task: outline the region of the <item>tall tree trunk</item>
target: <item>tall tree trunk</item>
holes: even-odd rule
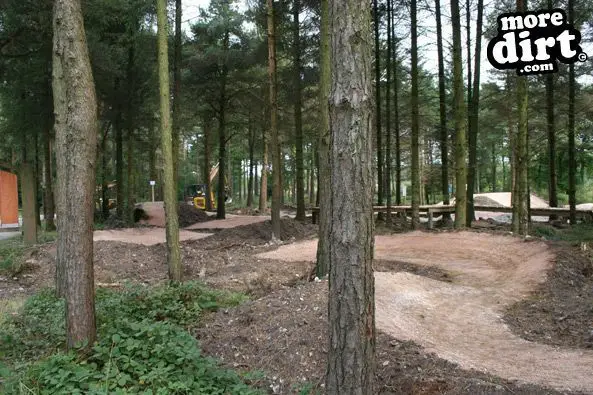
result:
[[[329,16],[329,0],[321,0],[320,55],[320,77],[319,90],[320,112],[320,127],[318,155],[318,175],[319,237],[317,253],[316,276],[321,278],[327,275],[329,271],[330,256],[329,255],[329,233],[331,217],[330,218],[331,189],[329,186],[331,174],[329,165],[330,153],[330,137],[329,98],[331,86],[331,60]]]
[[[293,31],[294,83],[294,104],[296,155],[295,154],[296,164],[296,188],[297,206],[296,219],[300,221],[304,221],[306,216],[305,209],[304,178],[303,138],[302,115],[302,106],[301,59],[300,26],[299,15],[301,11],[300,0],[293,0]]]
[[[393,78],[394,82],[394,109],[393,107],[394,114],[395,132],[394,130],[395,140],[395,187],[395,197],[396,205],[401,205],[401,164],[400,129],[399,100],[399,83],[398,72],[397,49],[394,49],[394,68],[393,70],[394,74]],[[392,30],[394,31],[396,25],[392,23]],[[396,37],[394,33],[392,37]]]
[[[54,221],[55,209],[54,203],[52,162],[51,137],[51,131],[50,127],[45,127],[44,150],[44,176],[45,180],[44,199],[44,205],[45,231],[52,231],[56,229]]]
[[[554,75],[549,73],[546,77],[546,99],[547,121],[549,168],[548,198],[550,207],[558,207],[557,188],[556,150],[556,132],[555,128],[554,93]],[[549,10],[554,8],[554,0],[548,0],[547,5]]]
[[[372,32],[367,0],[342,0],[330,2],[331,56],[332,83],[330,99],[330,124],[331,130],[330,161],[331,185],[329,245],[330,256],[329,295],[329,340],[328,363],[326,386],[328,394],[374,394],[375,353],[374,282],[372,265],[373,251],[373,210],[372,127],[374,106],[372,95]]]
[[[380,60],[381,56],[380,39],[380,34],[379,30],[380,26],[380,15],[378,7],[378,0],[373,0],[374,31],[375,53],[375,85],[376,107],[375,113],[376,129],[376,140],[377,162],[377,205],[383,205],[383,164],[382,125],[381,92],[381,71]]]
[[[173,282],[180,282],[182,278],[182,270],[179,243],[179,230],[177,208],[178,203],[174,177],[173,160],[172,135],[170,116],[169,79],[167,28],[167,5],[166,0],[157,0],[158,47],[160,106],[161,145],[163,156],[164,199],[166,223],[167,260],[169,269],[169,279]]]
[[[62,272],[56,277],[63,282],[56,287],[65,290],[66,308],[66,333],[68,349],[81,344],[90,350],[96,337],[93,261],[93,224],[97,120],[97,108],[95,90],[84,29],[81,6],[79,0],[56,0],[54,6],[53,31],[53,90],[55,118],[58,194],[57,205],[58,236],[57,240],[57,272]]]
[[[473,87],[471,91],[471,101],[469,111],[469,142],[468,146],[469,152],[469,159],[467,177],[467,220],[466,224],[469,228],[475,216],[474,209],[474,192],[476,184],[477,148],[477,140],[479,132],[479,125],[478,121],[479,113],[480,81],[480,69],[481,47],[483,8],[483,0],[478,0],[476,32],[475,57],[474,73],[473,78]]]
[[[517,96],[517,105],[518,127],[517,135],[515,143],[515,185],[513,191],[514,197],[512,229],[516,233],[525,236],[528,234],[528,224],[529,220],[528,207],[529,196],[528,191],[528,153],[527,149],[528,139],[528,101],[527,80],[525,76],[516,76]],[[523,12],[527,9],[526,0],[516,0],[517,12]]]
[[[412,228],[419,228],[419,208],[421,196],[420,191],[419,144],[419,99],[418,76],[418,56],[417,11],[417,0],[412,0],[410,5],[411,13],[411,108],[411,156],[412,212]]]
[[[575,132],[575,100],[576,88],[574,63],[569,64],[569,93],[568,102],[569,106],[568,111],[568,157],[569,161],[568,176],[568,191],[569,207],[570,211],[569,218],[571,225],[576,223],[576,170],[577,166],[576,159]],[[568,0],[568,13],[569,23],[574,25],[574,0]]]
[[[399,94],[398,92],[399,86],[397,52],[397,47],[395,31],[395,11],[392,7],[392,19],[391,30],[393,50],[393,59],[392,63],[393,75],[393,95],[394,101],[393,105],[394,119],[394,132],[396,143],[396,184],[395,189],[396,201],[396,205],[400,205],[400,193],[401,195],[400,186],[400,153],[399,138],[400,130],[399,107]],[[387,143],[388,147],[389,167],[389,171],[387,178],[391,181],[391,137],[389,136]],[[391,205],[391,188],[388,197],[388,205]]]
[[[466,224],[466,187],[467,177],[466,152],[467,148],[466,133],[466,121],[464,95],[462,61],[461,34],[459,0],[451,0],[451,11],[453,38],[453,88],[454,100],[455,140],[455,158],[456,180],[456,189],[455,193],[456,199],[455,224],[455,228],[464,228]]]
[[[471,108],[473,91],[472,87],[472,83],[471,44],[471,0],[466,0],[466,38],[467,60],[467,108],[468,110],[467,115],[468,117],[467,122],[468,128],[471,121]]]
[[[102,213],[102,217],[105,221],[109,216],[109,189],[108,168],[107,144],[107,140],[109,133],[110,127],[108,124],[103,133],[101,145],[101,176],[102,180],[101,195],[102,206],[101,209]],[[151,150],[152,154],[156,150]]]
[[[267,206],[268,196],[267,192],[268,164],[268,144],[264,131],[263,142],[263,152],[262,165],[260,185],[259,206],[259,210],[263,215],[267,210]]]
[[[392,203],[391,188],[391,135],[392,131],[391,126],[391,85],[392,83],[391,74],[393,66],[392,61],[392,7],[392,0],[387,0],[387,47],[386,66],[387,70],[386,89],[386,142],[385,162],[384,185],[384,192],[388,209],[386,213],[386,221],[389,225],[391,222],[391,212],[390,208]]]
[[[226,94],[226,90],[228,75],[228,69],[225,62],[222,66],[221,85],[219,108],[219,117],[218,115],[219,125],[218,131],[219,139],[219,167],[218,178],[217,201],[217,219],[225,219],[226,213],[225,201],[226,199],[226,168],[227,164],[226,155],[226,103],[227,99]],[[229,42],[230,32],[226,30],[223,41],[223,50],[225,54],[225,60],[229,47]]]
[[[445,78],[443,43],[441,8],[440,0],[435,0],[437,39],[438,69],[439,106],[440,126],[440,143],[441,165],[441,190],[443,202],[446,205],[450,204],[449,195],[448,155],[448,137],[447,122],[446,101]],[[447,213],[443,215],[443,222],[450,222],[450,215]]]
[[[176,194],[179,182],[179,164],[180,134],[181,108],[181,68],[182,46],[181,38],[182,10],[182,0],[175,0],[175,26],[174,47],[173,70],[173,101],[172,124],[172,137],[173,159],[174,182]]]
[[[315,143],[313,143],[312,146],[310,160],[309,183],[309,205],[312,206],[314,205],[315,195],[315,166],[316,168],[315,158],[317,155],[317,148]]]
[[[269,82],[270,120],[270,130],[272,154],[272,171],[273,178],[272,201],[272,240],[279,239],[281,230],[280,213],[280,208],[283,196],[282,173],[282,165],[281,150],[277,123],[278,109],[277,97],[276,56],[275,27],[275,21],[273,0],[267,0],[268,49],[269,59],[268,72]]]
[[[134,65],[135,61],[135,55],[134,36],[135,32],[132,32],[130,48],[128,49],[127,80],[127,101],[126,105],[127,137],[127,179],[125,215],[127,221],[132,225],[134,221],[133,216],[134,209],[133,194],[134,185],[133,176],[133,147],[134,143],[133,138],[135,118],[133,100],[135,88],[135,69]]]
[[[39,158],[39,133],[38,129],[35,129],[34,136],[34,161],[33,165],[34,197],[34,209],[36,228],[37,233],[37,228],[41,228],[40,211],[40,204],[38,199],[40,188],[41,173],[39,163],[40,163]]]
[[[247,207],[251,208],[253,204],[254,184],[254,170],[255,162],[254,158],[255,144],[255,131],[250,118],[249,125],[249,139],[248,143],[249,149],[249,169],[247,187]]]
[[[25,245],[30,246],[37,243],[37,225],[35,217],[36,214],[35,209],[36,202],[34,166],[29,162],[24,160],[20,168],[20,187],[22,203],[23,241]]]
[[[212,187],[210,177],[211,166],[210,151],[211,122],[211,121],[208,117],[204,117],[203,123],[204,137],[204,155],[203,178],[203,183],[206,184],[206,211],[212,211],[213,207],[213,203],[211,198],[212,194],[211,193]]]
[[[493,192],[497,192],[497,159],[496,148],[496,144],[493,140],[491,147],[491,158],[492,162],[491,167],[491,186],[492,184],[491,191]],[[503,180],[503,187],[504,185],[504,178]]]
[[[119,97],[120,86],[119,78],[116,78],[115,83],[115,88],[114,90],[117,97],[116,100],[114,119],[113,124],[114,124],[116,144],[116,214],[119,219],[124,219],[124,183],[124,174],[123,170],[124,166],[123,149],[123,137],[122,114],[122,108]]]

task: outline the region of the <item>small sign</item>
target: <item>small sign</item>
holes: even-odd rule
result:
[[[156,185],[156,181],[152,180],[150,181],[149,181],[151,186],[155,186]]]

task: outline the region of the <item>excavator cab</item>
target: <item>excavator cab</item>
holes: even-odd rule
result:
[[[188,202],[198,209],[202,210],[206,210],[207,204],[207,198],[209,192],[212,205],[212,209],[216,209],[216,201],[212,192],[213,191],[208,191],[208,186],[205,184],[194,184],[186,187],[185,195]]]
[[[185,195],[187,200],[193,203],[194,207],[201,210],[206,210],[207,202],[207,198],[209,196],[213,211],[215,210],[217,201],[212,188],[208,188],[208,184],[194,184],[186,187]],[[225,184],[224,188],[225,202],[228,204],[232,202],[232,195],[229,186]],[[211,185],[218,172],[218,164],[212,168],[209,176]]]

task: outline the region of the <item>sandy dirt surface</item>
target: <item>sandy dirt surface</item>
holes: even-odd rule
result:
[[[376,288],[377,328],[398,339],[414,341],[431,352],[464,368],[492,373],[507,379],[553,387],[562,390],[579,390],[593,392],[593,351],[562,349],[527,341],[513,334],[502,318],[505,308],[527,296],[543,281],[554,257],[545,244],[538,242],[526,242],[516,238],[464,232],[429,235],[417,232],[396,236],[377,236],[376,241],[376,259],[408,262],[422,266],[436,266],[450,273],[451,282],[438,281],[408,273],[376,273]],[[308,241],[283,247],[275,251],[259,255],[263,258],[283,260],[314,259],[315,241]]]
[[[314,266],[311,262],[280,262],[257,258],[256,254],[276,248],[279,244],[271,244],[271,222],[267,221],[239,227],[221,230],[212,235],[197,232],[181,231],[192,238],[181,243],[182,262],[185,280],[199,280],[213,287],[246,293],[254,297],[263,296],[280,287],[291,286],[298,282],[307,281]],[[119,287],[128,282],[147,284],[158,284],[167,280],[166,252],[164,230],[157,228],[136,228],[99,233],[113,239],[115,234],[120,240],[116,241],[96,240],[94,244],[94,258],[95,282],[97,286]],[[31,249],[27,254],[22,270],[13,276],[0,277],[0,299],[31,294],[40,288],[53,285],[56,254],[56,243],[49,243]],[[297,241],[313,237],[317,234],[317,227],[290,219],[283,219],[281,223],[281,238],[287,242]]]
[[[166,241],[165,228],[129,228],[125,229],[96,231],[93,233],[93,241],[116,241],[135,244],[139,244],[149,246],[167,242]],[[193,240],[198,240],[210,236],[210,233],[200,233],[184,230],[180,230],[179,234],[180,238],[180,241]]]
[[[223,220],[214,220],[206,222],[198,223],[190,226],[185,229],[189,230],[215,230],[235,228],[241,226],[249,225],[267,221],[270,220],[270,216],[260,216],[238,215],[227,214],[226,216],[227,218]]]

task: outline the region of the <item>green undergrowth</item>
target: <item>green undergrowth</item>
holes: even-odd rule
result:
[[[43,231],[38,233],[38,245],[36,246],[25,246],[21,235],[0,241],[0,275],[11,277],[20,273],[26,269],[26,265],[25,258],[27,250],[36,248],[39,245],[55,241],[57,234],[56,232],[45,232]]]
[[[199,283],[190,282],[176,286],[143,287],[131,285],[122,291],[97,289],[96,306],[98,340],[89,353],[65,352],[64,302],[55,297],[53,290],[44,290],[28,299],[19,313],[0,323],[0,393],[7,394],[232,394],[255,394],[260,393],[248,384],[257,377],[249,377],[221,367],[216,360],[203,355],[195,338],[190,334],[192,327],[198,323],[203,314],[241,303],[246,299],[241,295],[212,290]]]
[[[559,229],[548,225],[534,225],[531,234],[537,237],[543,237],[548,240],[572,242],[593,242],[593,224],[587,223],[580,223],[578,224]]]

